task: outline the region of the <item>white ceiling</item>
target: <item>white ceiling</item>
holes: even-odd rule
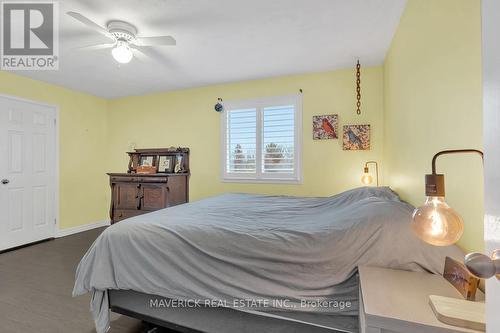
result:
[[[56,71],[19,71],[15,73],[107,98],[112,98],[215,84],[310,72],[326,71],[353,66],[358,57],[364,66],[381,64],[388,49],[405,5],[406,0],[162,0],[60,0],[60,69]],[[134,58],[129,64],[119,66],[112,58],[109,50],[88,51],[74,49],[80,46],[109,41],[103,36],[91,30],[64,13],[68,11],[78,11],[104,27],[109,20],[115,19],[127,21],[137,27],[140,35],[173,35],[177,41],[177,46],[160,46],[151,50],[163,60],[140,61]]]

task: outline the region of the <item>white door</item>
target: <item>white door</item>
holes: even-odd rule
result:
[[[500,0],[482,0],[482,35],[483,77],[483,100],[484,148],[485,158],[484,162],[485,172],[485,229],[486,253],[490,254],[496,249],[500,249],[500,46],[498,36],[500,36]],[[494,277],[486,281],[486,291],[487,333],[493,333],[500,332],[500,318],[499,314],[500,304],[500,281]]]
[[[55,235],[55,181],[56,163],[55,159],[56,143],[55,129],[56,109],[50,106],[4,96],[0,96],[0,250],[6,249],[52,237]]]

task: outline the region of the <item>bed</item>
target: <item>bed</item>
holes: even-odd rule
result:
[[[109,328],[109,308],[117,312],[166,325],[170,324],[180,329],[208,332],[232,332],[231,328],[215,331],[210,328],[215,323],[233,321],[248,328],[257,325],[276,325],[293,332],[294,326],[309,325],[312,331],[356,332],[358,305],[356,268],[359,264],[440,274],[443,270],[445,256],[460,258],[463,254],[456,246],[435,248],[414,237],[409,227],[413,207],[401,200],[398,195],[388,188],[363,187],[325,198],[312,198],[281,196],[267,196],[235,193],[222,195],[157,211],[125,220],[106,229],[96,240],[82,259],[77,269],[73,296],[89,292],[93,294],[91,308],[98,333],[104,333]],[[176,306],[159,307],[149,303],[157,297],[177,301]],[[203,306],[188,308],[189,303]]]

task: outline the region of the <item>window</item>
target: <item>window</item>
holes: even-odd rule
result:
[[[222,177],[225,181],[248,182],[272,182],[297,183],[301,181],[300,167],[301,161],[301,96],[295,96],[275,97],[244,101],[234,101],[225,103],[225,109],[222,119]]]

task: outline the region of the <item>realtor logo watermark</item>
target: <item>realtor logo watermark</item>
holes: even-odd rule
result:
[[[1,64],[0,68],[3,70],[57,70],[59,62],[59,38],[58,34],[59,28],[59,19],[58,2],[50,1],[39,1],[35,2],[21,1],[1,1],[1,8],[2,31],[1,36]]]

